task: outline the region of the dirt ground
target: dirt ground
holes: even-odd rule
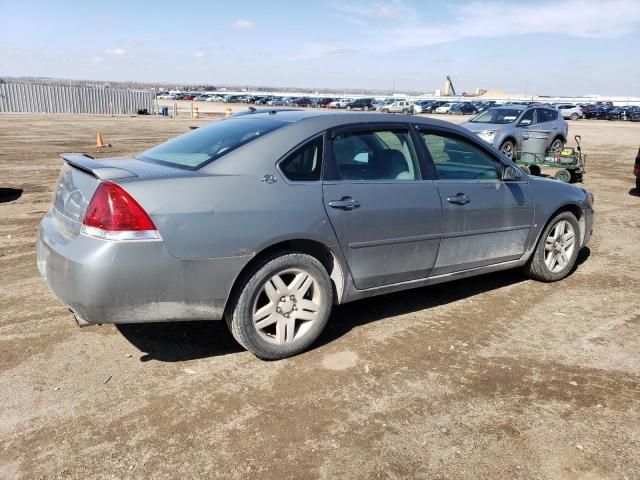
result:
[[[34,247],[38,222],[48,208],[60,164],[59,152],[95,152],[96,131],[114,146],[97,156],[134,153],[211,119],[127,117],[0,115],[0,186],[23,189],[21,198],[0,204],[0,479],[66,478],[395,479],[640,479],[640,197],[632,195],[632,166],[640,141],[640,123],[583,121],[570,123],[570,134],[581,134],[589,160],[584,186],[595,193],[597,217],[594,235],[575,272],[561,283],[545,284],[527,280],[517,271],[498,273],[337,306],[319,343],[310,351],[291,359],[269,363],[260,361],[237,346],[222,322],[78,328],[69,312],[52,296],[37,274]]]

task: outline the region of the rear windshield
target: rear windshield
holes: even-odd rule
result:
[[[229,152],[251,141],[285,125],[285,123],[274,119],[245,118],[239,119],[233,119],[218,121],[206,126],[198,128],[148,150],[137,156],[141,160],[189,169],[197,169],[219,158]]]
[[[519,117],[523,110],[500,108],[491,108],[470,120],[470,122],[478,123],[501,124],[506,124],[514,122]]]

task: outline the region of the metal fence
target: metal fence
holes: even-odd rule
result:
[[[24,84],[0,84],[0,112],[53,113],[70,113],[89,114],[122,115],[135,114],[141,109],[146,109],[150,113],[155,113],[154,92],[141,90],[75,86]]]

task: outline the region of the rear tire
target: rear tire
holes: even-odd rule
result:
[[[570,183],[571,178],[571,174],[568,170],[564,169],[559,169],[554,175],[554,179],[565,183]]]
[[[572,213],[564,211],[558,214],[549,222],[539,239],[537,245],[528,262],[523,268],[524,272],[531,278],[539,281],[548,282],[558,281],[566,277],[573,269],[580,247],[580,231],[578,221]]]
[[[563,150],[565,142],[559,137],[558,137],[553,140],[553,141],[550,146],[550,150],[555,154],[558,154]]]
[[[245,348],[259,358],[265,360],[277,360],[295,355],[307,349],[318,337],[324,329],[328,320],[333,302],[333,289],[327,272],[323,266],[316,258],[302,253],[286,251],[278,251],[264,258],[242,276],[225,313],[225,319],[234,338]]]
[[[570,119],[574,121],[578,120],[579,119],[579,115],[577,113],[573,113],[570,115]]]
[[[514,142],[510,140],[505,140],[500,147],[500,149],[509,159],[513,159],[513,158],[515,151],[515,144]]]
[[[574,170],[573,170],[571,171],[570,172],[570,183],[574,183],[581,182],[582,180],[582,173],[579,173]]]

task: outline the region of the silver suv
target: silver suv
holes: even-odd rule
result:
[[[568,133],[568,124],[556,109],[542,106],[508,105],[504,106],[491,108],[473,118],[468,122],[464,122],[461,126],[475,133],[482,139],[500,149],[507,157],[512,158],[515,152],[522,149],[522,143],[528,132],[548,132],[547,149],[559,153],[564,147]]]
[[[583,114],[582,110],[579,106],[572,104],[558,104],[554,105],[559,111],[563,118],[567,119],[576,120],[583,118]]]

